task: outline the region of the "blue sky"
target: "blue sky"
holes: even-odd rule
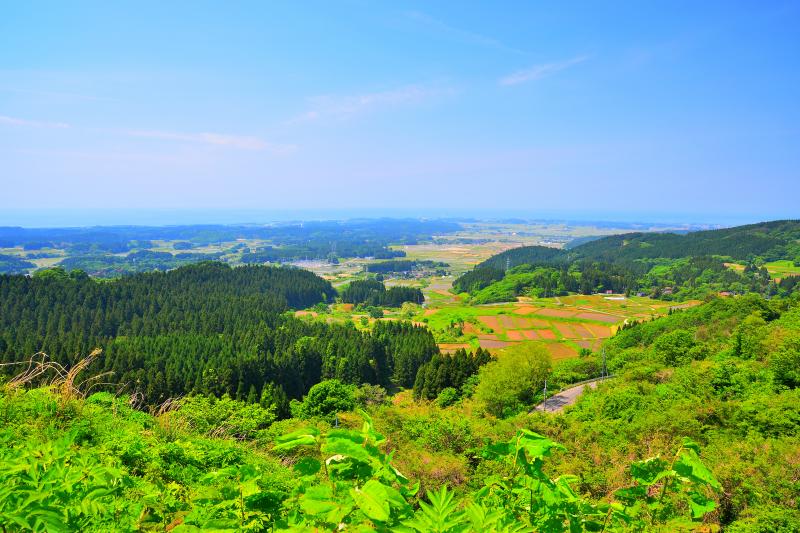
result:
[[[6,3],[0,24],[0,209],[55,208],[381,209],[480,209],[540,212],[672,214],[709,220],[733,216],[748,218],[800,217],[800,2],[429,2],[31,2]]]

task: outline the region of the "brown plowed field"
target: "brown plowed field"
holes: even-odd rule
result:
[[[571,347],[565,344],[559,343],[548,343],[547,348],[551,355],[554,360],[564,359],[574,357],[578,356],[577,355],[576,351]]]
[[[494,330],[500,330],[501,328],[500,322],[496,316],[479,316],[478,319],[488,327]]]
[[[600,313],[583,312],[578,314],[574,317],[586,320],[591,320],[604,322],[609,323],[616,323],[625,320],[621,317],[613,315],[609,315]]]
[[[549,316],[562,318],[569,317],[573,317],[576,313],[573,311],[568,311],[557,309],[544,308],[536,312],[537,315]]]
[[[487,349],[495,349],[504,348],[515,343],[510,342],[495,340],[482,339],[479,341],[481,347]]]
[[[564,323],[560,322],[554,322],[553,324],[562,336],[569,339],[578,338],[575,332],[573,329],[571,324]]]
[[[546,320],[533,318],[523,317],[515,317],[514,320],[515,326],[517,329],[540,328],[545,328],[549,326],[549,324]]]
[[[607,326],[598,325],[594,324],[584,324],[584,327],[588,329],[593,335],[595,337],[599,339],[609,338],[611,335],[611,329]]]

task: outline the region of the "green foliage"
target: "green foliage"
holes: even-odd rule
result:
[[[775,375],[776,382],[784,386],[791,388],[795,388],[800,387],[800,333],[795,333],[782,341],[772,354],[770,360],[769,364]]]
[[[221,399],[205,396],[190,396],[181,400],[179,408],[175,414],[176,418],[189,424],[195,431],[205,434],[213,432],[217,435],[224,435],[243,439],[252,437],[257,430],[266,429],[275,419],[274,407],[270,404],[267,409],[256,403],[247,403],[235,400],[225,395]]]
[[[51,531],[55,532],[115,530],[127,522],[129,528],[138,503],[130,505],[121,498],[124,483],[122,470],[116,465],[103,464],[94,454],[74,448],[75,434],[67,434],[55,441],[14,443],[9,432],[0,433],[0,523],[19,531]]]
[[[331,419],[332,415],[354,409],[356,404],[356,387],[342,383],[338,380],[325,380],[311,387],[308,394],[301,403],[297,404],[292,413],[295,417],[306,419],[317,417]]]
[[[441,408],[445,408],[449,406],[454,404],[459,398],[459,392],[455,388],[451,387],[447,387],[440,392],[436,399],[436,404]]]
[[[452,354],[440,354],[435,356],[428,362],[419,367],[414,384],[414,398],[430,400],[437,398],[445,388],[450,388],[460,391],[470,377],[475,375],[481,367],[490,361],[492,357],[488,351],[478,347],[473,354],[461,349]]]
[[[406,303],[420,304],[424,301],[424,297],[420,289],[401,286],[394,286],[387,289],[382,282],[374,279],[353,281],[342,290],[340,294],[342,302],[357,304],[362,304],[372,307],[384,306],[389,307],[400,307]]]
[[[690,351],[695,346],[694,335],[689,331],[678,329],[658,337],[653,344],[653,349],[657,357],[665,364],[669,366],[679,366],[688,363],[691,359]]]
[[[480,381],[475,391],[474,397],[489,414],[500,417],[516,413],[532,401],[535,393],[542,388],[544,380],[550,372],[551,362],[549,353],[541,345],[530,343],[522,343],[503,351],[498,358],[482,367],[479,373]]]

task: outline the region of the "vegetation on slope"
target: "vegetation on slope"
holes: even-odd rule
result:
[[[10,363],[25,360],[34,353],[46,352],[52,360],[64,365],[74,364],[78,356],[98,347],[105,349],[104,357],[94,362],[86,373],[93,375],[109,372],[110,391],[122,387],[129,393],[143,395],[147,403],[159,403],[168,398],[191,393],[228,394],[239,400],[259,401],[267,387],[275,386],[290,398],[298,399],[320,380],[335,378],[352,384],[371,383],[386,386],[413,386],[417,368],[438,351],[430,331],[404,323],[381,323],[368,332],[358,331],[354,326],[299,320],[285,313],[289,307],[306,307],[332,298],[335,293],[329,283],[311,273],[300,269],[255,266],[234,268],[218,263],[203,263],[164,273],[141,274],[106,282],[53,269],[32,277],[0,275],[0,361]],[[5,367],[4,372],[16,372],[14,367]]]
[[[462,386],[460,396],[449,403],[414,401],[400,394],[390,403],[380,388],[324,380],[291,408],[294,418],[276,423],[276,405],[194,395],[146,414],[132,408],[129,397],[100,393],[82,399],[78,376],[56,378],[48,388],[27,388],[22,381],[8,382],[0,393],[3,449],[0,518],[16,530],[106,531],[140,529],[190,531],[201,528],[256,531],[358,529],[425,531],[503,530],[707,530],[722,525],[729,531],[794,531],[800,524],[797,499],[800,487],[800,395],[800,300],[767,301],[755,296],[714,300],[704,305],[626,328],[605,344],[608,364],[617,377],[586,393],[562,414],[528,413],[540,378],[574,380],[597,371],[596,356],[586,356],[548,374],[547,354],[534,350],[499,354],[497,361],[482,363],[476,381],[437,359],[437,388]],[[429,370],[420,371],[420,386],[429,387]],[[360,406],[369,412],[358,415],[344,413]]]
[[[720,292],[741,293],[754,292],[769,296],[791,293],[795,283],[774,281],[764,266],[765,261],[796,258],[800,253],[800,221],[777,221],[762,224],[719,230],[679,234],[636,233],[612,236],[590,241],[567,250],[533,246],[508,250],[485,261],[456,280],[453,285],[455,291],[471,293],[473,303],[512,301],[518,296],[562,295],[573,292],[588,294],[596,292],[632,293],[641,292],[656,297],[681,300],[703,297]],[[746,261],[743,269],[729,269],[725,261]]]

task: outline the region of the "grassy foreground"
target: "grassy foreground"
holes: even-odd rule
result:
[[[589,392],[561,415],[529,414],[530,405],[509,400],[500,418],[490,415],[480,391],[473,396],[467,391],[449,406],[412,400],[406,391],[390,398],[373,388],[351,398],[319,397],[313,390],[290,419],[276,422],[273,409],[226,398],[189,397],[146,413],[134,408],[136,401],[104,392],[91,394],[75,373],[57,377],[44,387],[28,379],[6,382],[0,393],[0,520],[6,531],[310,531],[690,531],[796,531],[800,525],[797,496],[800,492],[800,307],[798,300],[721,299],[623,330],[605,343],[609,366],[618,377]],[[579,373],[592,357],[555,364],[554,376]],[[487,381],[497,367],[489,362],[477,375]]]

